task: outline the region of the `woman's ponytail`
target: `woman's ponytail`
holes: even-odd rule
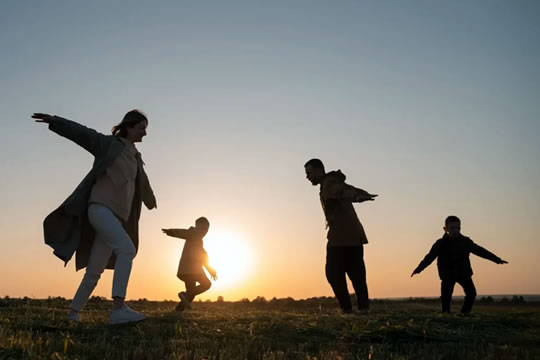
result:
[[[149,122],[145,114],[139,110],[135,109],[128,112],[124,117],[120,123],[112,127],[112,135],[116,136],[125,137],[127,134],[127,128],[132,127],[139,123],[143,121],[147,123]]]

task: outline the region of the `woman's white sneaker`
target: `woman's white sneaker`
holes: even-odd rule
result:
[[[112,310],[110,313],[110,325],[124,324],[142,321],[146,319],[146,316],[133,310],[126,305],[118,309]]]

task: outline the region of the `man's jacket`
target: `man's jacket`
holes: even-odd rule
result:
[[[327,238],[329,247],[342,246],[359,246],[369,243],[363,227],[358,218],[352,203],[358,201],[362,197],[368,195],[367,192],[345,183],[346,176],[339,170],[328,172],[321,182],[320,193],[320,199],[325,216],[328,229]]]

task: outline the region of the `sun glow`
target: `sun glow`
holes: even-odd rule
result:
[[[215,268],[217,272],[218,280],[213,283],[213,288],[218,289],[227,289],[241,285],[242,281],[246,280],[253,271],[254,262],[253,253],[247,243],[240,237],[228,231],[212,231],[212,228],[204,240],[204,247],[208,253],[210,265]]]

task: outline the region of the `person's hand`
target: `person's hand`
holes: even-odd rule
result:
[[[212,279],[215,281],[219,278],[217,278],[217,273],[215,269],[214,268],[210,274]]]
[[[355,203],[356,202],[372,201],[379,195],[372,194],[368,194],[366,195],[360,195],[355,199]]]
[[[34,113],[31,117],[37,120],[34,121],[40,123],[45,123],[49,124],[53,121],[54,117],[48,114],[40,113]]]
[[[416,274],[419,274],[420,273],[416,268],[412,273],[410,277],[412,277]]]
[[[172,229],[162,229],[162,232],[166,234],[167,235],[171,236],[172,231],[170,230]]]
[[[143,200],[144,203],[148,210],[157,209],[157,202],[155,197],[152,192],[151,196],[148,197]]]
[[[502,259],[497,259],[499,260],[495,263],[500,264],[507,264],[508,262]]]

